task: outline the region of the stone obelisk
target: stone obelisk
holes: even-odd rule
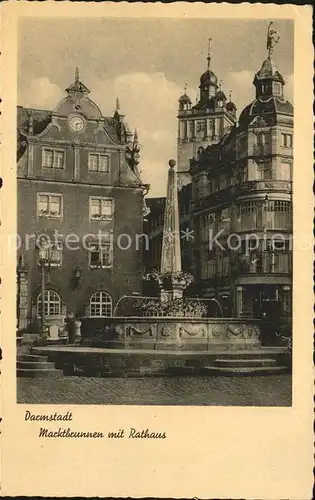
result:
[[[183,290],[187,287],[181,278],[181,257],[180,240],[179,217],[178,197],[176,173],[175,168],[176,164],[175,160],[170,159],[169,164],[167,190],[166,202],[164,216],[163,238],[162,242],[161,265],[161,274],[162,278],[160,282],[161,292],[161,301],[169,301],[178,298],[182,298]]]

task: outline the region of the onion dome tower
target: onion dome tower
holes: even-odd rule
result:
[[[267,44],[267,48],[268,56],[263,62],[260,70],[256,73],[253,81],[256,91],[256,99],[243,110],[239,119],[239,124],[241,129],[246,129],[252,123],[255,118],[260,117],[264,120],[266,124],[271,125],[276,124],[280,117],[284,115],[293,117],[293,107],[291,103],[284,98],[284,89],[285,81],[279,70],[278,70],[272,57],[274,48],[280,38],[275,31],[271,28],[273,21],[268,25]]]
[[[186,84],[185,82],[184,93],[179,99],[179,111],[186,111],[191,109],[192,102],[190,97],[187,94],[187,82]]]
[[[211,37],[208,41],[207,70],[200,76],[199,95],[194,106],[186,92],[186,85],[184,94],[179,98],[178,119],[178,167],[177,178],[179,187],[186,185],[190,182],[191,178],[189,172],[191,159],[197,156],[200,150],[212,144],[217,144],[225,133],[233,127],[236,121],[236,108],[227,107],[227,99],[222,89],[222,81],[218,84],[218,79],[211,67]]]
[[[209,37],[208,44],[207,69],[200,77],[200,83],[199,87],[200,91],[200,101],[205,103],[206,102],[213,97],[214,97],[218,88],[218,81],[217,77],[214,72],[210,69],[211,61],[211,43],[212,39]]]

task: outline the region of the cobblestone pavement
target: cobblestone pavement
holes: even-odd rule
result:
[[[276,375],[247,377],[190,377],[126,378],[64,377],[60,379],[39,378],[33,379],[17,378],[17,402],[33,404],[102,404],[183,405],[280,406],[291,406],[291,376],[287,374]]]

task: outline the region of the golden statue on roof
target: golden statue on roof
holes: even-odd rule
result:
[[[280,38],[276,30],[272,29],[271,26],[273,25],[273,21],[272,20],[269,24],[268,28],[267,39],[267,46],[268,56],[269,58],[272,56],[273,50],[275,46],[278,42]]]

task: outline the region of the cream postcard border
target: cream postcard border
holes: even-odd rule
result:
[[[313,343],[312,236],[313,198],[312,141],[313,137],[312,94],[313,61],[312,32],[312,11],[310,6],[259,4],[211,4],[193,3],[156,4],[46,2],[42,3],[12,1],[1,4],[1,47],[2,148],[1,174],[4,182],[1,191],[1,344],[3,355],[1,366],[1,412],[2,420],[1,451],[1,496],[80,496],[179,497],[269,499],[311,499],[313,480],[313,376],[312,357]],[[16,405],[15,311],[16,260],[2,243],[7,235],[16,233],[16,132],[17,78],[17,20],[20,16],[45,17],[152,17],[226,18],[295,19],[294,122],[295,126],[294,169],[294,232],[302,237],[294,242],[294,275],[293,404],[292,408],[225,407],[75,406]],[[154,442],[146,440],[99,440],[95,441],[39,440],[37,422],[24,422],[25,410],[31,406],[35,412],[73,411],[73,430],[91,429],[106,430],[115,427],[140,427],[166,431],[167,439]]]

